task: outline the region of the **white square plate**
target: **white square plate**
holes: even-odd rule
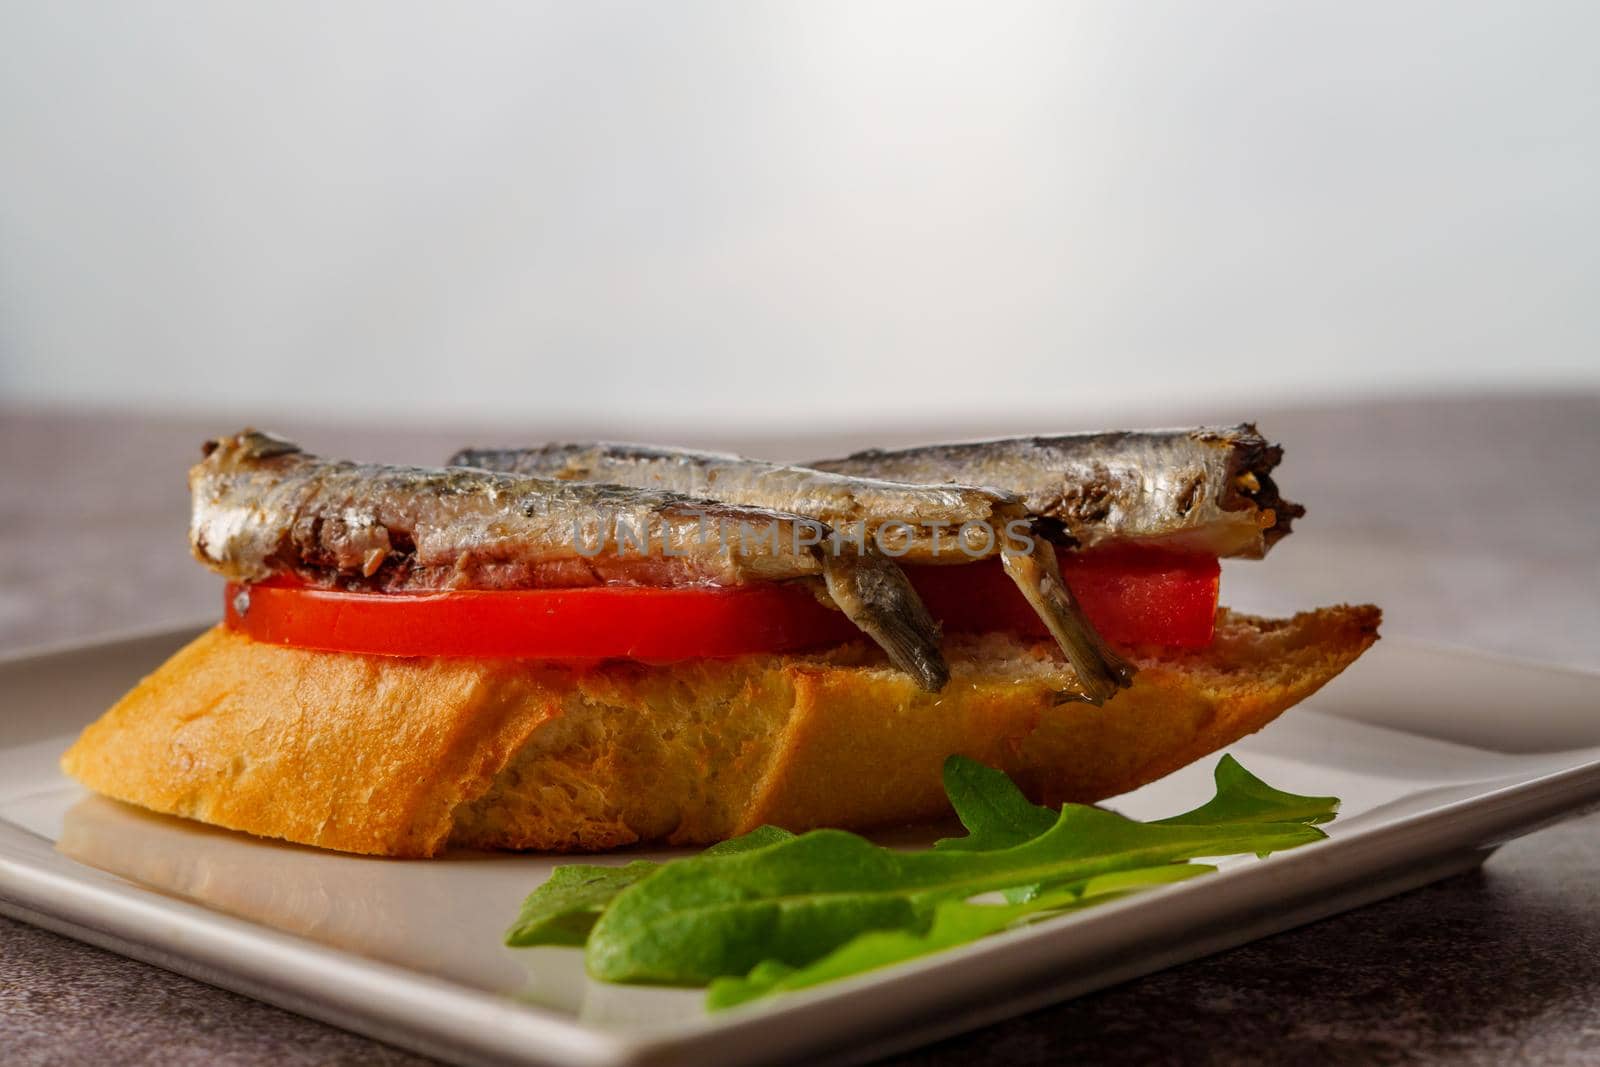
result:
[[[1325,842],[1260,860],[1229,861],[1218,873],[1045,922],[912,963],[717,1015],[704,1013],[699,991],[609,986],[585,979],[578,949],[505,949],[500,938],[522,899],[561,860],[537,855],[458,854],[434,861],[396,861],[342,855],[270,842],[147,813],[90,795],[60,774],[55,761],[76,732],[195,631],[185,630],[12,659],[0,664],[0,912],[394,1043],[457,1062],[573,1065],[759,1063],[830,1058],[860,1061],[1022,1012],[1348,909],[1474,866],[1502,841],[1600,801],[1600,677],[1386,640],[1322,693],[1233,749],[1254,773],[1293,792],[1341,796],[1344,805]],[[1173,814],[1208,797],[1213,757],[1111,803],[1136,818]]]

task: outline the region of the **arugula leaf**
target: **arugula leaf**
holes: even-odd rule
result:
[[[969,836],[935,841],[934,848],[973,851],[1013,847],[1044,832],[1056,823],[1057,811],[1031,803],[1005,774],[964,756],[955,755],[948,758],[943,768],[944,785],[953,807]],[[1298,822],[1320,825],[1335,818],[1339,804],[1338,798],[1295,795],[1273,788],[1246,770],[1230,753],[1222,757],[1213,773],[1217,791],[1215,797],[1195,810],[1157,821],[1165,825],[1212,825],[1226,823]]]
[[[1026,903],[985,905],[950,899],[938,903],[927,931],[879,930],[865,932],[808,966],[796,968],[771,959],[760,963],[747,976],[715,978],[707,992],[707,1007],[714,1010],[730,1007],[770,994],[799,989],[872,970],[964,944],[1051,913],[1082,906],[1148,886],[1175,882],[1216,870],[1206,865],[1184,863],[1129,870],[1083,879]]]
[[[944,766],[945,788],[968,834],[921,852],[895,852],[843,831],[823,830],[799,836],[768,826],[665,866],[640,860],[623,867],[563,866],[525,902],[507,943],[585,945],[588,970],[599,979],[711,986],[707,1002],[714,1009],[915,958],[1054,913],[1214,869],[1186,861],[1196,857],[1270,852],[1323,838],[1314,825],[1335,818],[1337,799],[1294,795],[1270,787],[1226,755],[1215,770],[1216,796],[1191,812],[1146,824],[1087,805],[1065,805],[1059,813],[1030,803],[1005,775],[964,757],[951,757]],[[998,890],[1008,904],[974,904],[973,899]]]
[[[516,948],[544,945],[582,946],[606,905],[621,891],[651,875],[664,865],[649,861],[635,861],[621,867],[598,865],[564,865],[555,869],[550,878],[525,899],[517,920],[506,934],[505,943]],[[795,834],[774,826],[765,826],[710,847],[701,856],[735,855],[794,838]]]
[[[949,756],[944,766],[944,784],[953,806],[969,836],[935,841],[935,849],[978,851],[1012,847],[1041,834],[1056,822],[1057,812],[1030,802],[1005,774],[963,756]],[[1223,755],[1215,770],[1216,796],[1191,812],[1156,821],[1163,825],[1201,825],[1296,822],[1316,825],[1334,819],[1339,803],[1338,798],[1302,796],[1275,789],[1249,772],[1231,755]],[[1046,882],[1004,889],[1004,898],[1013,903],[1032,900],[1049,886]],[[1262,849],[1257,854],[1264,857],[1272,850]]]
[[[517,919],[505,936],[505,944],[514,947],[532,947],[542,945],[582,946],[606,905],[621,891],[661,869],[663,864],[647,861],[635,861],[621,867],[597,865],[565,865],[555,868],[549,879],[526,898]]]
[[[796,968],[814,962],[867,929],[926,929],[939,902],[1024,885],[1060,883],[1186,859],[1291,847],[1324,837],[1321,831],[1300,823],[1201,826],[1145,824],[1090,806],[1066,805],[1051,830],[1014,848],[982,852],[951,850],[895,852],[843,831],[821,829],[769,847],[731,856],[697,857],[672,863],[619,893],[596,922],[585,948],[589,974],[602,980],[701,985],[717,977],[744,974],[768,958]]]
[[[1214,772],[1217,793],[1211,801],[1189,812],[1158,821],[1165,825],[1194,825],[1211,823],[1294,822],[1321,824],[1335,819],[1340,802],[1338,798],[1296,795],[1275,789],[1252,774],[1230,754],[1222,757]]]
[[[1058,818],[1058,811],[1032,804],[1005,774],[967,757],[952,754],[944,763],[942,775],[946,793],[962,824],[969,832],[967,837],[940,839],[932,847],[945,850],[982,851],[1010,848],[1039,836],[1053,827]]]
[[[762,825],[742,835],[722,841],[709,847],[702,852],[702,856],[732,855],[755,850],[793,839],[797,836],[792,832],[776,826]]]

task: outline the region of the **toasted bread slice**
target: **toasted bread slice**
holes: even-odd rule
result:
[[[1132,649],[1140,670],[1135,684],[1102,707],[1059,701],[1075,678],[1051,644],[996,634],[946,639],[952,680],[942,693],[926,694],[867,645],[852,645],[815,655],[753,656],[658,666],[618,662],[585,668],[512,661],[387,658],[281,648],[215,627],[181,650],[89,727],[62,759],[63,769],[97,792],[144,807],[252,833],[341,851],[411,857],[435,855],[449,846],[589,852],[642,842],[709,843],[769,822],[797,831],[820,826],[868,829],[947,814],[939,771],[946,756],[959,752],[1006,771],[1039,803],[1091,802],[1135,788],[1253,732],[1333,678],[1377,639],[1378,608],[1339,606],[1275,621],[1220,611],[1215,643],[1201,650]]]

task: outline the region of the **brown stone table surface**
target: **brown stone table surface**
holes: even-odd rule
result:
[[[1481,871],[889,1060],[902,1065],[1109,1063],[1600,1063],[1600,814],[1565,823],[1502,847]],[[1218,423],[1259,416],[1263,430],[1289,447],[1281,481],[1289,496],[1310,503],[1310,515],[1264,564],[1228,565],[1223,597],[1237,607],[1273,612],[1340,600],[1374,600],[1386,608],[1385,632],[1593,670],[1600,669],[1600,394],[1554,393],[1345,401],[1316,409],[1110,412],[1098,425]],[[0,653],[198,618],[216,612],[217,583],[184,553],[185,470],[204,436],[235,429],[247,419],[36,410],[0,406]],[[19,1064],[410,1064],[424,1059],[16,922],[0,919],[0,1063]],[[773,435],[721,432],[710,422],[690,434],[614,426],[543,426],[536,437],[666,438],[794,460],[874,444],[1075,427],[989,419]],[[315,451],[402,462],[435,462],[459,444],[507,442],[535,435],[506,426],[351,424],[249,413],[254,422],[286,430]]]

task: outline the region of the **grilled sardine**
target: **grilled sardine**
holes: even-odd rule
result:
[[[1292,520],[1304,514],[1304,507],[1281,498],[1270,473],[1282,459],[1282,448],[1268,443],[1250,423],[1229,428],[1017,437],[971,443],[930,445],[899,450],[870,450],[811,464],[818,469],[855,476],[924,482],[954,481],[999,487],[1022,495],[1029,511],[1058,525],[1054,535],[1065,542],[1084,549],[1112,541],[1135,541],[1226,557],[1260,558],[1276,541],[1289,534]]]
[[[534,447],[495,449],[471,448],[458,451],[448,462],[452,466],[528,474],[566,481],[606,483],[667,491],[813,517],[848,535],[853,524],[864,523],[868,541],[884,524],[893,523],[896,529],[884,531],[885,547],[897,559],[910,562],[959,562],[999,553],[1006,521],[1024,518],[1020,496],[940,478],[940,484],[915,485],[863,476],[847,476],[720,453],[642,445],[604,442],[600,443],[554,443]],[[989,546],[967,545],[971,554],[963,555],[953,532],[968,522],[987,525],[995,534]],[[939,529],[943,538],[935,542],[933,530]]]
[[[318,583],[361,589],[576,587],[615,583],[651,585],[734,585],[758,581],[818,580],[836,605],[928,690],[941,689],[948,675],[938,649],[938,631],[898,570],[882,561],[817,548],[832,532],[815,518],[691,498],[678,493],[570,482],[483,470],[394,467],[321,459],[280,438],[251,430],[207,444],[205,458],[191,470],[191,547],[198,560],[232,580],[250,582],[284,571]]]

